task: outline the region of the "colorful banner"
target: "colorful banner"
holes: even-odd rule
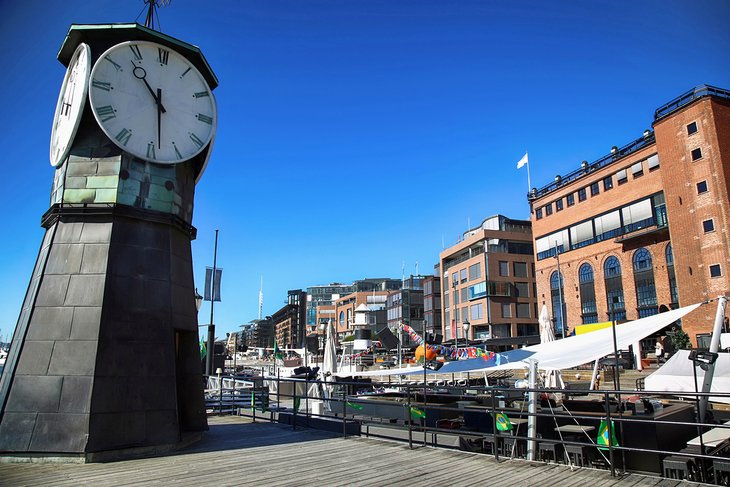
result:
[[[450,360],[464,360],[476,358],[482,358],[486,361],[497,359],[499,362],[499,355],[494,352],[487,351],[479,347],[470,347],[458,348],[455,346],[432,345],[426,344],[426,350],[434,350],[437,355],[441,355]],[[413,328],[406,324],[400,323],[399,327],[404,332],[419,346],[424,345],[424,340]],[[351,355],[345,356],[355,359],[367,354],[374,353],[374,346],[366,350]]]

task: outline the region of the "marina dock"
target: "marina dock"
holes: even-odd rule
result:
[[[559,485],[563,487],[590,485],[594,487],[623,486],[679,486],[688,487],[703,484],[632,474],[612,478],[609,471],[586,468],[571,469],[565,465],[515,460],[497,460],[487,455],[416,445],[411,449],[404,443],[355,437],[346,437],[319,430],[298,428],[269,422],[253,422],[248,418],[232,416],[209,417],[210,430],[199,443],[182,451],[162,456],[107,463],[81,464],[52,464],[8,463],[0,464],[0,485],[15,486],[169,486],[230,486],[237,485],[298,486],[309,485],[332,486],[397,486],[458,485],[468,482],[496,486]]]

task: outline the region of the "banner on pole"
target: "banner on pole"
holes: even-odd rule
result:
[[[221,301],[220,286],[221,286],[222,268],[215,268],[215,278],[213,278],[213,268],[207,266],[206,271],[205,280],[204,301]]]

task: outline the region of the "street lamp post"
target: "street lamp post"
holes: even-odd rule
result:
[[[462,322],[462,326],[464,331],[465,347],[468,347],[468,335],[470,326],[470,322],[465,317]]]

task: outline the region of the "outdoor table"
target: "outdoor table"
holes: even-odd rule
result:
[[[557,431],[565,433],[577,434],[582,433],[587,433],[591,431],[595,430],[595,427],[576,424],[567,424],[569,425],[564,425],[553,428]]]
[[[730,427],[716,427],[703,434],[692,439],[687,442],[687,446],[702,446],[703,443],[706,448],[716,448],[722,446],[722,444],[730,440]],[[726,421],[723,426],[730,426],[730,421]],[[701,443],[700,437],[702,439]]]

